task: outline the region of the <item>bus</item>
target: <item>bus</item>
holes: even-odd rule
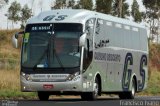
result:
[[[26,92],[37,92],[38,98],[41,100],[48,100],[50,95],[80,95],[83,100],[95,100],[99,96],[103,94],[115,94],[119,95],[120,99],[134,99],[135,93],[139,92],[143,90],[147,87],[148,73],[148,45],[147,32],[145,27],[137,23],[124,19],[92,11],[80,9],[57,9],[43,12],[36,16],[35,16],[28,20],[24,32],[19,32],[12,36],[12,43],[15,48],[19,47],[18,46],[18,39],[21,34],[22,38],[21,57],[20,73],[21,91]]]

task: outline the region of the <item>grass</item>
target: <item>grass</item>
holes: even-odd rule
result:
[[[160,71],[158,69],[154,68],[153,68],[151,72],[150,79],[148,80],[148,84],[147,89],[140,93],[138,94],[141,95],[150,95],[155,96],[156,95],[160,95]]]
[[[5,30],[0,30],[0,70],[11,70],[15,69],[15,66],[19,65],[20,53],[20,49],[14,49],[12,46],[11,41],[12,35],[18,31],[20,30],[7,30],[9,31]]]
[[[18,81],[20,81],[19,76],[19,70],[15,71],[16,70],[1,70],[0,73],[0,79],[1,77],[0,83],[0,87],[1,91],[3,89],[8,89],[19,90],[20,89],[19,84],[20,86],[20,82]]]
[[[0,99],[18,99],[16,98],[21,99],[27,99],[36,98],[36,93],[25,93],[20,91],[20,84],[19,73],[19,69],[17,66],[15,70],[1,70],[0,73],[0,79],[1,77],[0,84]]]
[[[0,30],[0,99],[7,99],[16,98],[23,99],[36,98],[36,93],[24,93],[20,91],[20,82],[19,73],[20,53],[20,46],[19,49],[14,49],[12,46],[11,41],[12,35],[19,31],[20,30]]]
[[[0,99],[36,99],[37,98],[37,94],[33,92],[22,92],[19,90],[0,90]]]

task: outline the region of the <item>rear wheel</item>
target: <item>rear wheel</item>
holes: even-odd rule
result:
[[[136,84],[134,78],[132,81],[131,91],[127,92],[123,92],[119,94],[119,98],[122,99],[134,99],[136,90]]]
[[[88,98],[88,93],[84,92],[86,93],[82,93],[81,95],[81,99],[84,100],[88,100],[89,96]]]
[[[134,78],[132,81],[132,85],[131,90],[128,94],[128,99],[134,99],[136,90],[136,84]]]
[[[39,100],[43,101],[47,101],[49,98],[49,94],[46,92],[38,92],[38,94]]]
[[[81,96],[82,100],[93,100],[97,99],[98,95],[99,93],[100,95],[99,91],[100,93],[100,86],[98,82],[98,79],[96,78],[94,83],[94,87],[93,90],[94,88],[93,92],[82,93]]]

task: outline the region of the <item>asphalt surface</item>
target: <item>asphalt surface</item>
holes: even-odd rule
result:
[[[51,99],[48,101],[31,100],[0,100],[0,106],[160,106],[160,96],[152,96],[152,97],[150,96],[146,97],[148,96],[143,97],[139,96],[134,99],[130,100],[121,100],[118,98],[117,97],[113,98],[114,97],[110,98],[99,98],[98,100],[94,101],[83,101],[79,98],[71,99],[64,99],[64,98],[62,99],[58,98],[60,99],[55,98],[57,99]]]

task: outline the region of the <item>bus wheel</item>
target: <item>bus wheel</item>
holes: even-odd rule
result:
[[[134,99],[136,90],[136,84],[134,79],[132,80],[132,84],[131,91],[127,93],[129,94],[127,95],[128,97],[128,99]]]
[[[89,99],[88,95],[89,94],[85,92],[81,94],[81,99],[84,100],[89,100],[88,97]]]
[[[97,99],[100,89],[100,86],[98,82],[98,79],[96,78],[94,83],[94,87],[93,90],[94,88],[93,92],[82,93],[81,96],[82,100],[93,100]]]
[[[119,98],[122,99],[134,99],[135,94],[136,90],[136,84],[134,79],[133,78],[132,83],[131,91],[127,92],[123,92],[119,94]]]
[[[94,90],[92,94],[93,94],[93,99],[97,99],[100,89],[100,86],[98,82],[98,79],[96,77],[94,84]]]
[[[47,101],[49,98],[49,94],[46,92],[38,92],[38,96],[39,100],[43,101]]]

